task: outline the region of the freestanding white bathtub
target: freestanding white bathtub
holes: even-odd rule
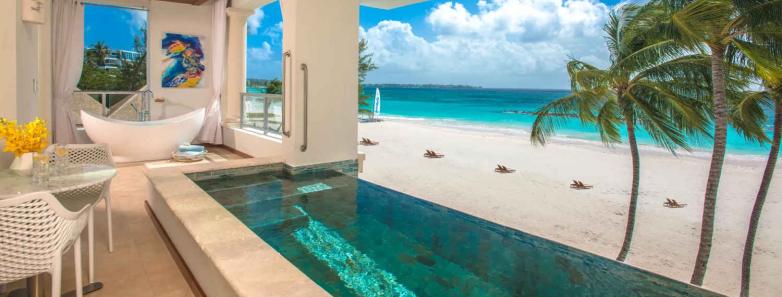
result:
[[[81,120],[87,134],[94,143],[104,143],[110,145],[115,162],[133,162],[153,160],[161,160],[171,158],[171,154],[181,144],[191,142],[197,135],[203,126],[205,115],[205,109],[201,108],[192,112],[175,117],[162,120],[143,122],[135,122],[111,119],[97,116],[81,110]]]

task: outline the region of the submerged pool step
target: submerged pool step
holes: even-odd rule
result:
[[[218,187],[218,185],[211,185],[211,190],[207,192],[218,202],[222,205],[227,208],[251,204],[260,201],[291,199],[296,196],[315,194],[322,192],[340,189],[350,185],[349,180],[345,179],[352,177],[338,176],[322,180],[304,179],[295,181],[275,179],[267,179],[262,182],[253,183],[247,186]]]
[[[283,200],[273,200],[269,201],[259,201],[249,204],[230,207],[227,208],[230,212],[251,229],[254,230],[261,228],[265,228],[284,223],[289,223],[290,221],[306,217],[300,210],[292,205],[282,205]]]

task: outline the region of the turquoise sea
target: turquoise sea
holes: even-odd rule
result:
[[[521,137],[526,137],[534,119],[533,115],[523,114],[519,112],[533,112],[548,102],[567,95],[569,91],[563,90],[497,89],[478,88],[474,89],[438,88],[410,88],[394,87],[392,88],[380,88],[381,96],[381,116],[399,117],[409,120],[424,120],[435,125],[457,126],[469,129],[481,129],[494,132],[504,132]],[[745,141],[745,139],[731,129],[728,136],[728,149],[730,154],[755,155],[767,155],[768,146]],[[599,136],[593,126],[583,126],[578,120],[573,119],[557,131],[557,136],[580,140],[599,141]],[[710,151],[710,139],[691,139],[691,146],[697,151]],[[639,142],[646,145],[654,145],[648,135],[640,133]],[[374,97],[375,86],[366,86],[365,93]],[[767,128],[770,135],[771,123],[768,123]]]

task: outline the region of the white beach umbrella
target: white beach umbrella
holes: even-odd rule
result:
[[[374,102],[373,115],[375,118],[379,118],[380,114],[381,100],[379,88],[376,88],[376,93]]]

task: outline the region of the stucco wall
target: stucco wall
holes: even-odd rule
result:
[[[283,138],[283,154],[287,164],[299,166],[356,159],[357,111],[358,81],[357,77],[358,51],[358,19],[359,0],[282,0],[283,21],[283,48],[292,51],[292,80],[286,93],[293,112],[289,123],[292,129],[291,138]],[[301,152],[300,147],[304,141],[304,78],[301,66],[305,62],[309,68],[308,87],[308,124],[306,124],[308,145],[306,152]]]
[[[16,15],[17,3],[13,1],[0,1],[0,65],[4,66],[0,68],[0,117],[12,118],[16,118],[17,113],[16,106],[16,24]],[[0,166],[7,167],[12,157],[9,153],[0,153]],[[1,140],[0,146],[4,146]]]
[[[149,28],[148,35],[149,70],[148,83],[155,97],[165,97],[165,103],[152,103],[152,119],[167,118],[183,114],[198,108],[206,106],[212,93],[212,78],[211,21],[212,5],[197,6],[158,1],[152,1],[149,5],[148,24]],[[203,37],[201,41],[204,48],[206,70],[202,79],[202,88],[183,89],[167,88],[161,88],[161,81],[164,55],[160,44],[165,33],[178,33],[198,35]]]
[[[40,25],[22,22],[21,18],[22,0],[0,1],[0,65],[4,65],[0,69],[0,116],[21,122],[27,122],[38,116],[51,124],[50,108],[49,77],[50,73],[41,67],[43,59],[48,59],[48,53],[44,54],[41,49],[48,49],[50,43],[44,38],[49,36],[48,24]],[[0,168],[7,167],[14,156],[9,153],[0,153]],[[51,3],[47,2],[42,6],[48,19]],[[0,144],[1,148],[5,144]]]
[[[148,11],[148,77],[147,82],[155,97],[164,98],[166,103],[152,103],[151,118],[154,120],[168,118],[186,113],[198,108],[205,107],[212,93],[211,75],[212,75],[211,25],[212,5],[202,5],[198,6],[152,0],[92,0],[88,2],[144,9]],[[161,48],[161,44],[164,33],[177,33],[198,35],[203,37],[201,41],[204,48],[206,71],[203,78],[202,88],[183,89],[161,88],[161,81],[164,55]]]

